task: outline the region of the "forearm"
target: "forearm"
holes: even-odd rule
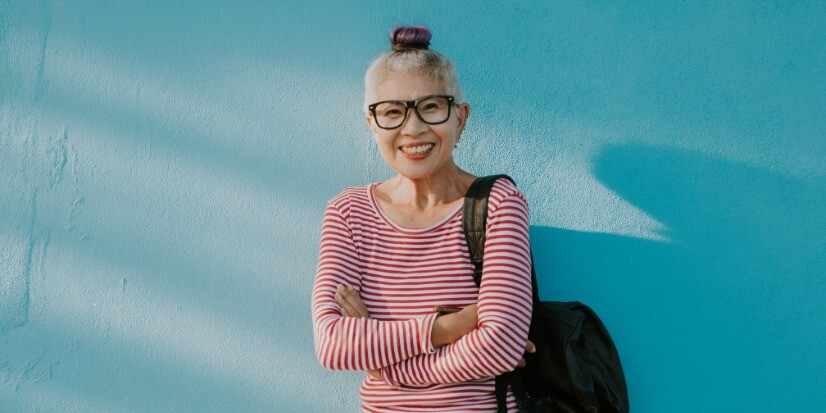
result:
[[[419,355],[381,369],[381,375],[389,385],[396,387],[400,385],[417,385],[462,382],[491,377],[513,370],[523,354],[530,321],[530,306],[515,311],[520,314],[517,318],[498,322],[484,323],[482,327],[476,329],[454,342],[439,348],[435,353]]]
[[[322,366],[331,370],[369,370],[382,368],[433,350],[431,343],[431,334],[435,313],[423,317],[399,321],[384,321],[366,318],[342,317],[337,312],[321,309],[314,324],[314,338],[316,354]]]
[[[437,317],[434,322],[431,334],[431,340],[434,350],[441,347],[457,341],[463,336],[473,331],[476,327],[476,306],[474,305],[472,309],[473,313],[469,314],[465,311],[450,313]]]

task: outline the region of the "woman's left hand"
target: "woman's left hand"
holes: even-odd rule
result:
[[[343,284],[338,284],[335,296],[336,301],[340,305],[342,317],[351,317],[370,318],[369,313],[357,290],[351,286]],[[379,370],[368,370],[367,374],[375,379],[382,379]]]
[[[529,340],[528,339],[525,347],[525,351],[528,353],[535,353],[536,351],[536,347],[534,343],[533,343]],[[517,367],[524,367],[526,364],[524,357],[520,359],[517,365]]]

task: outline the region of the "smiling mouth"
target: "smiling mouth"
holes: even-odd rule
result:
[[[399,149],[408,154],[417,155],[425,153],[433,149],[436,145],[431,143],[432,144],[425,144],[413,147],[400,147]]]

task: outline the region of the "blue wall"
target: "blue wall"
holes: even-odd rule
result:
[[[328,372],[319,367],[312,349],[309,301],[324,203],[344,187],[386,179],[392,172],[384,165],[361,114],[362,77],[371,58],[387,48],[387,30],[398,24],[426,24],[434,32],[433,46],[456,61],[472,115],[455,158],[474,174],[511,173],[530,201],[532,239],[543,299],[580,300],[592,306],[607,324],[621,353],[634,412],[826,411],[826,217],[826,45],[826,2],[651,2],[647,4],[423,2],[224,2],[0,1],[0,412],[294,411],[356,411],[360,373]]]

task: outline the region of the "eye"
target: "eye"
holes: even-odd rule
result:
[[[423,113],[434,113],[439,112],[446,108],[448,103],[447,100],[441,97],[432,97],[427,99],[420,102],[418,106],[418,110]]]
[[[384,102],[377,105],[376,109],[376,113],[378,116],[395,118],[404,116],[405,108],[404,104],[397,102]]]

